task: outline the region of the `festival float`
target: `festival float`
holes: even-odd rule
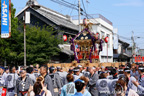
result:
[[[89,23],[87,19],[83,19],[83,24],[81,25],[82,29],[82,31],[77,34],[74,38],[69,38],[72,40],[69,40],[69,42],[71,45],[71,49],[74,53],[76,63],[87,63],[85,62],[94,63],[98,63],[99,61],[99,56],[100,52],[104,49],[103,48],[102,44],[105,42],[107,43],[108,41],[108,37],[103,38],[105,37],[100,38],[100,34],[98,33],[99,32],[95,33],[91,31],[92,27],[92,23]],[[64,37],[65,39],[65,36]]]

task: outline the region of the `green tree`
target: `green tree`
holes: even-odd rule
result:
[[[14,57],[13,56],[15,52],[13,50],[15,45],[16,46],[17,46],[17,42],[18,44],[17,39],[19,39],[14,37],[20,37],[18,36],[19,34],[18,30],[17,32],[18,24],[18,20],[19,19],[15,18],[15,15],[16,9],[13,8],[13,4],[11,4],[11,35],[12,33],[11,38],[5,39],[1,39],[0,37],[0,61],[2,62],[6,59],[7,60],[12,59],[8,57],[12,57],[10,56]],[[1,7],[1,0],[0,2],[0,9]],[[0,18],[1,16],[1,12],[0,13]],[[1,22],[0,25],[1,27]],[[1,29],[0,32],[1,34]],[[1,8],[0,10],[1,11]]]
[[[57,36],[53,35],[54,31],[53,27],[49,27],[43,26],[43,28],[36,26],[34,27],[30,26],[26,26],[26,37],[27,61],[27,65],[32,64],[37,64],[35,63],[43,64],[48,63],[52,58],[54,56],[58,55],[60,50],[58,47],[58,43],[59,44],[63,41]],[[24,36],[23,29],[23,24],[19,24],[22,25],[22,26],[18,26],[18,20],[19,19],[15,18],[15,13],[16,9],[13,8],[13,4],[12,3],[11,12],[12,10],[11,21],[11,37],[7,39],[1,39],[0,37],[0,62],[2,62],[2,63],[6,60],[8,65],[12,64],[19,65],[23,65],[24,59]]]
[[[52,27],[48,27],[44,28],[46,27],[41,28],[37,26],[33,27],[31,27],[27,26],[26,30],[27,44],[27,64],[34,64],[38,63],[41,64],[48,63],[52,58],[50,57],[58,55],[60,50],[57,45],[61,43],[61,40],[56,36],[52,34],[55,32],[53,28]]]

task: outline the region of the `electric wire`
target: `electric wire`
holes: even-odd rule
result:
[[[60,0],[68,4],[78,7],[78,5],[73,4],[64,0]]]
[[[84,1],[82,0],[82,4],[85,12],[86,14],[87,20],[88,18],[86,10],[84,3]]]
[[[64,6],[70,8],[77,10],[78,10],[78,8],[74,6],[70,5],[67,4],[61,1],[57,0],[51,0],[51,1]]]

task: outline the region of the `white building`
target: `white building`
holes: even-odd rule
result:
[[[108,62],[113,62],[113,27],[112,22],[107,19],[103,16],[99,14],[97,15],[95,15],[91,16],[95,18],[93,19],[94,18],[90,19],[89,18],[89,22],[93,24],[92,26],[92,30],[91,31],[95,33],[99,32],[98,33],[100,34],[100,38],[102,38],[104,35],[104,37],[109,36],[108,51],[107,48],[107,44],[105,43],[103,43],[103,51],[101,51],[99,56],[100,62],[107,62],[107,53],[108,55]],[[78,20],[75,20],[75,19],[73,16],[73,20],[72,20],[74,24],[78,25]],[[83,21],[84,20],[81,20],[81,25]]]

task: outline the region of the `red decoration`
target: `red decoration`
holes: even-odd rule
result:
[[[98,50],[96,47],[95,51],[97,52]]]
[[[79,52],[78,57],[78,59],[82,59],[83,58],[82,53],[83,52]]]
[[[7,90],[8,89],[4,88],[3,87],[1,96],[6,96],[6,92]]]
[[[67,41],[67,36],[65,35],[63,35],[63,38],[64,42]]]
[[[100,37],[99,33],[96,33],[96,39],[99,39],[99,35]]]
[[[76,52],[79,52],[81,50],[78,48],[77,47]]]
[[[87,24],[87,19],[85,18],[84,17],[83,22],[84,26],[88,25]]]
[[[106,37],[105,40],[106,43],[108,43],[109,39],[109,37]]]

